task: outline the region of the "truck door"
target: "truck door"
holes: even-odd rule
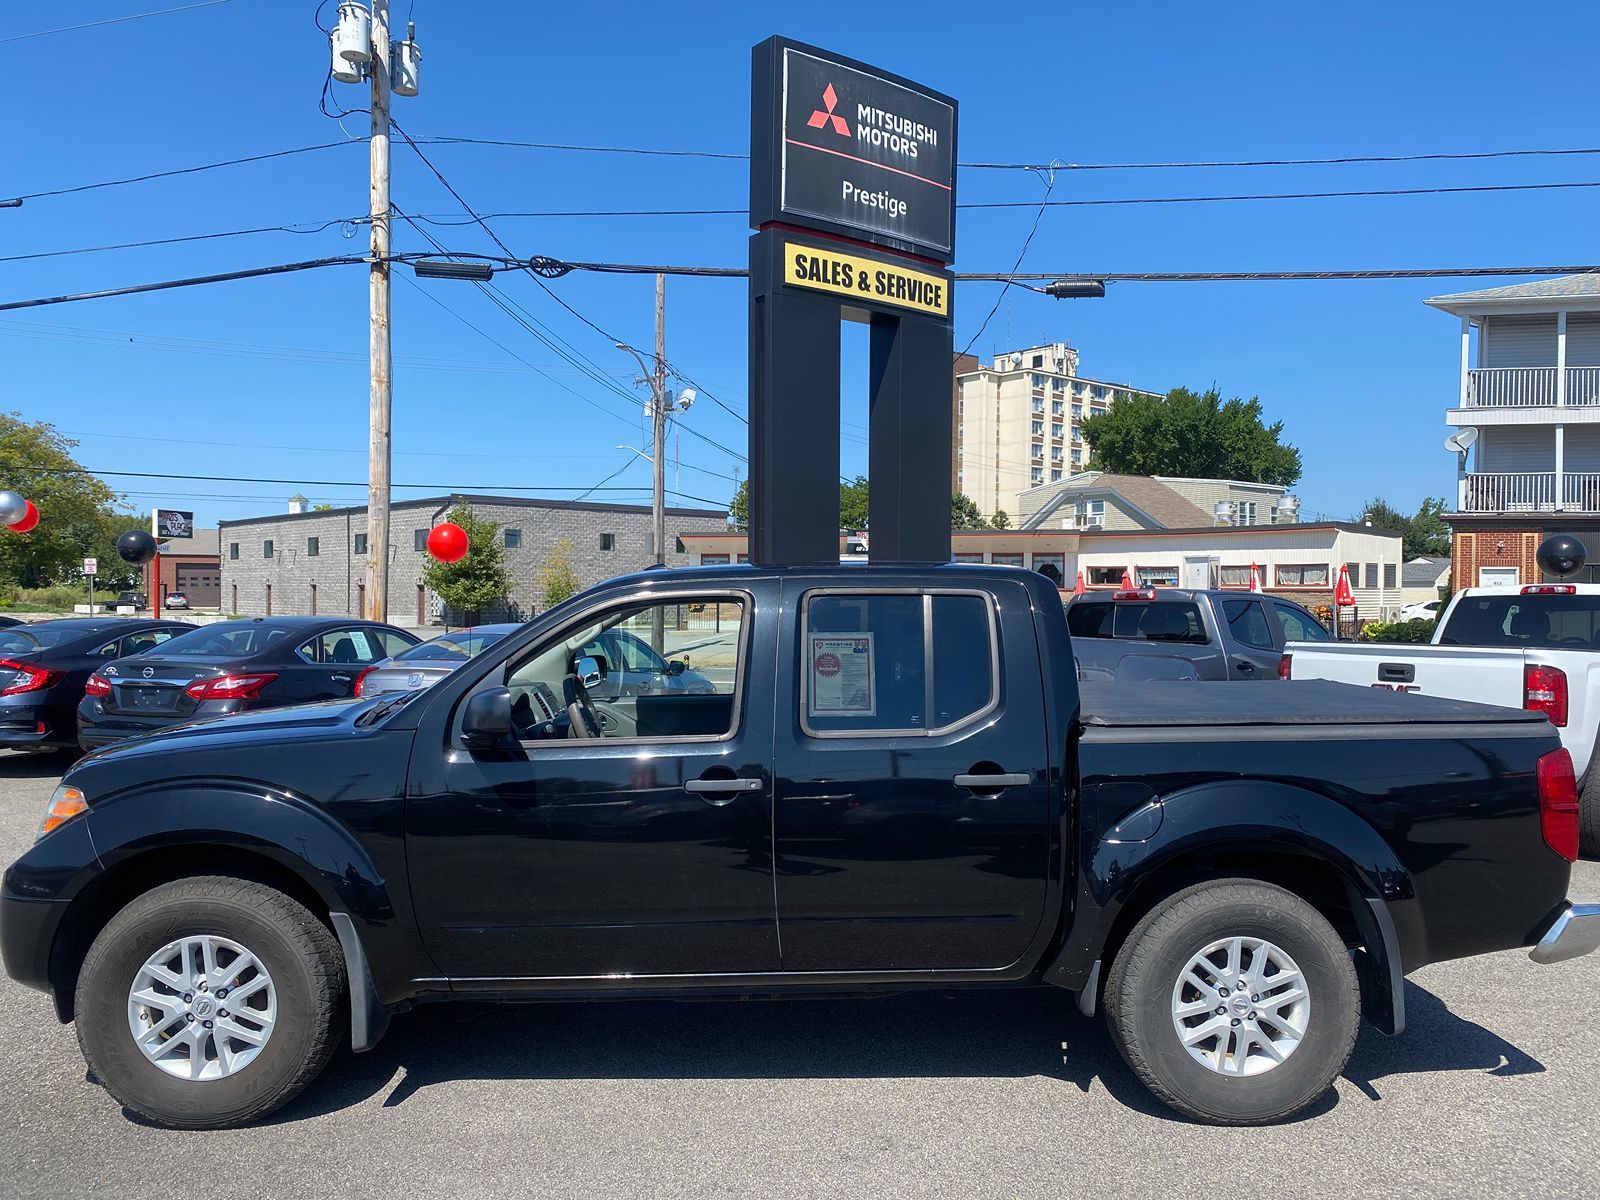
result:
[[[784,971],[997,969],[1022,960],[1044,919],[1055,807],[1051,798],[1040,667],[1028,598],[1022,586],[985,590],[810,587],[785,588],[783,653],[779,661],[775,848],[779,921]]]
[[[1281,627],[1268,617],[1261,601],[1253,596],[1224,599],[1220,606],[1227,628],[1224,639],[1228,668],[1228,678],[1236,680],[1275,680],[1283,642]]]
[[[658,586],[638,598],[601,603],[529,645],[514,648],[484,683],[507,686],[511,694],[514,744],[482,750],[419,743],[413,755],[413,793],[406,805],[407,853],[414,903],[427,947],[445,973],[460,981],[546,977],[605,977],[775,971],[779,968],[771,862],[771,664],[751,658],[752,644],[772,645],[777,618],[755,639],[755,600],[748,592],[670,592]],[[659,645],[663,670],[645,673],[597,659],[607,634]],[[604,676],[584,678],[585,666],[598,666]]]

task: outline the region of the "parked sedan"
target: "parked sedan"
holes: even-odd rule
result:
[[[356,679],[354,695],[369,696],[377,693],[421,689],[432,685],[482,650],[520,627],[516,622],[475,626],[443,634],[404,650],[396,655],[365,668]]]
[[[12,625],[0,630],[0,746],[16,749],[42,750],[77,749],[78,743],[74,715],[92,671],[114,660],[146,651],[194,630],[192,624],[121,617],[79,617]]]
[[[242,711],[351,697],[362,668],[418,643],[416,636],[392,626],[342,617],[280,617],[230,621],[202,627],[167,643],[156,652],[109,664],[89,677],[77,715],[77,741],[87,749],[187,722],[225,716]]]

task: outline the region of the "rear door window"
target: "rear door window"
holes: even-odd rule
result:
[[[1259,603],[1252,599],[1234,599],[1223,601],[1223,612],[1233,638],[1241,644],[1260,649],[1271,650],[1276,648],[1271,629]]]
[[[1113,606],[1110,601],[1074,602],[1066,608],[1070,635],[1074,637],[1107,638],[1112,637],[1112,614]]]
[[[942,593],[815,593],[805,597],[802,648],[802,726],[811,736],[896,735],[941,731],[969,720],[998,703],[998,644],[991,602],[980,594]]]
[[[339,665],[368,664],[386,656],[374,631],[359,627],[332,630],[307,640],[297,648],[297,653],[306,661],[320,665]]]

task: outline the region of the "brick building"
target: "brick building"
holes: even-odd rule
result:
[[[482,620],[529,617],[542,608],[537,572],[560,538],[572,542],[572,565],[584,587],[649,564],[653,559],[650,506],[491,496],[461,495],[399,501],[391,505],[389,619],[399,625],[424,626],[461,615],[443,612],[439,600],[420,581],[427,562],[426,537],[458,501],[466,501],[478,516],[497,523],[514,589],[505,612],[480,614]],[[221,558],[221,605],[224,611],[248,615],[361,614],[365,600],[367,518],[365,505],[317,511],[303,511],[219,522]],[[668,534],[726,529],[726,513],[717,509],[667,508]],[[694,557],[669,544],[666,557],[669,566],[691,565]]]
[[[194,529],[190,538],[169,538],[159,545],[159,583],[163,608],[166,596],[174,591],[185,594],[191,608],[215,608],[221,604],[219,537],[218,529]]]

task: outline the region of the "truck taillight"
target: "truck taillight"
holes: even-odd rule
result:
[[[1570,755],[1564,747],[1545,754],[1538,760],[1536,770],[1543,838],[1552,850],[1569,862],[1576,862],[1579,850],[1579,805],[1576,779]]]
[[[1577,590],[1575,585],[1566,584],[1562,585],[1530,585],[1520,588],[1520,595],[1575,595]]]
[[[1291,679],[1292,664],[1292,654],[1285,653],[1281,656],[1277,670],[1279,680],[1287,680]]]
[[[1568,719],[1568,690],[1566,673],[1559,669],[1546,665],[1526,665],[1525,670],[1525,693],[1524,706],[1526,710],[1544,712],[1554,726],[1565,727]]]
[[[111,694],[113,689],[108,680],[97,672],[89,676],[85,684],[85,696],[106,696]]]
[[[277,678],[276,673],[260,673],[258,674],[232,675],[195,680],[185,688],[185,693],[190,697],[201,700],[242,699],[253,699],[258,697],[262,688]]]
[[[1113,593],[1113,600],[1156,600],[1156,591],[1154,587],[1143,589],[1119,590]]]

